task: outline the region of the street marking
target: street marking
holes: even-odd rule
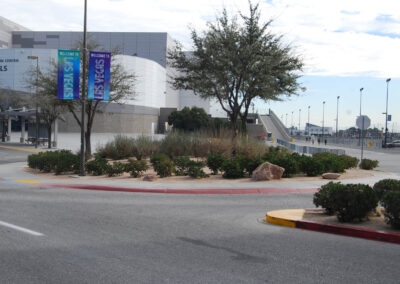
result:
[[[44,234],[31,230],[18,226],[11,224],[6,222],[0,221],[0,225],[17,230],[22,232],[36,236],[44,236]]]
[[[36,153],[43,152],[42,150],[38,150],[28,149],[16,147],[8,146],[0,146],[0,148],[10,149],[15,150],[23,151],[32,152]]]
[[[33,184],[40,183],[40,181],[26,180],[13,180],[12,182],[24,183]]]

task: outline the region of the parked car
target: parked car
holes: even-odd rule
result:
[[[391,142],[387,142],[386,145],[384,143],[383,146],[385,148],[400,147],[400,140],[394,140]]]

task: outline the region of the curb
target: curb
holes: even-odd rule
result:
[[[274,210],[276,211],[271,211],[266,214],[265,222],[272,224],[294,228],[296,228],[314,231],[334,234],[366,239],[371,240],[400,244],[400,233],[395,233],[368,229],[351,226],[330,224],[314,222],[312,221],[296,220],[285,218],[278,217],[279,211],[283,212],[284,210]]]
[[[131,188],[123,187],[105,186],[95,185],[73,184],[37,184],[41,187],[66,188],[72,189],[91,190],[104,191],[121,192],[144,193],[152,193],[175,194],[234,194],[274,194],[297,193],[302,194],[311,193],[315,193],[317,190],[317,188],[306,188],[302,189],[292,188],[236,188],[238,189],[230,188],[219,188],[189,189],[191,188],[184,189],[162,188]]]

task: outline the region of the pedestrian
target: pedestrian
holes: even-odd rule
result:
[[[327,145],[327,139],[324,140],[325,145]]]
[[[312,139],[312,143],[314,146],[314,139]]]
[[[318,144],[319,146],[321,141],[319,137],[318,139]]]

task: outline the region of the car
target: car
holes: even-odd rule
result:
[[[388,142],[385,144],[383,144],[383,147],[386,148],[400,147],[400,140],[393,140],[392,142]]]

